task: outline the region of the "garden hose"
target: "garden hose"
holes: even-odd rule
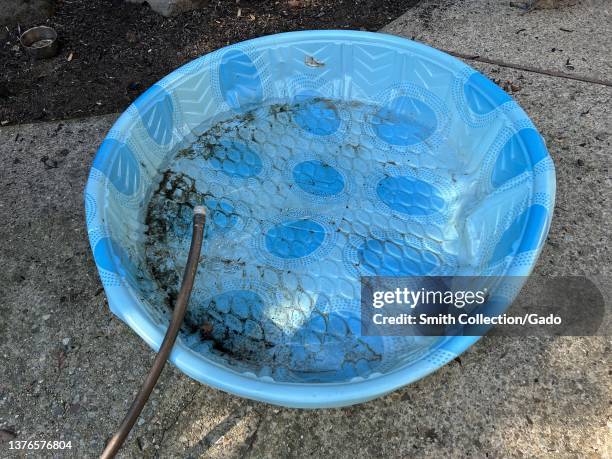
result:
[[[183,279],[175,305],[171,320],[163,341],[153,364],[140,390],[123,420],[118,430],[108,443],[100,457],[102,459],[107,459],[115,457],[139,416],[151,393],[164,367],[173,347],[184,318],[195,279],[203,238],[206,215],[205,208],[201,206],[194,206],[193,229],[191,242]]]

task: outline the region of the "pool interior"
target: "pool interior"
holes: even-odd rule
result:
[[[483,255],[471,245],[469,216],[489,196],[478,167],[471,169],[460,159],[470,156],[432,138],[436,116],[416,99],[396,100],[392,109],[356,102],[309,97],[297,100],[258,106],[239,114],[225,113],[187,148],[180,151],[160,170],[158,188],[152,192],[147,211],[144,247],[146,263],[143,286],[149,304],[162,304],[170,310],[179,288],[190,241],[193,206],[204,205],[209,213],[199,268],[181,339],[195,351],[230,368],[279,381],[308,382],[339,382],[384,372],[423,357],[442,338],[434,337],[371,337],[360,335],[360,276],[462,275],[482,272]]]

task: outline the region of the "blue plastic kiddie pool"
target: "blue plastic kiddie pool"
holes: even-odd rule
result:
[[[112,311],[156,350],[162,342],[189,248],[193,205],[206,205],[208,218],[201,261],[185,324],[170,359],[182,372],[203,383],[245,397],[292,407],[334,407],[367,401],[419,379],[455,358],[480,337],[362,336],[360,325],[360,276],[528,276],[533,268],[550,226],[555,192],[554,166],[541,137],[523,110],[503,91],[478,72],[447,54],[408,40],[383,34],[346,31],[307,31],[268,36],[225,47],[181,67],[150,88],[124,112],[106,136],[94,161],[85,193],[87,227],[94,256]]]

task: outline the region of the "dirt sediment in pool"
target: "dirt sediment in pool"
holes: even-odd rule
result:
[[[228,116],[212,125],[189,147],[178,152],[161,174],[160,182],[148,205],[145,251],[146,263],[157,288],[157,301],[172,309],[179,290],[191,238],[193,209],[197,204],[207,207],[205,239],[197,277],[185,322],[185,332],[194,349],[207,355],[215,355],[250,371],[280,371],[276,379],[329,381],[367,375],[379,367],[384,352],[379,337],[361,337],[355,307],[345,292],[333,290],[355,283],[353,275],[363,269],[359,258],[339,259],[337,252],[350,249],[351,241],[377,237],[371,228],[354,219],[363,213],[363,202],[369,199],[371,181],[397,165],[395,153],[380,151],[375,134],[360,126],[379,122],[380,106],[309,96],[303,100],[258,107],[239,115]],[[315,275],[323,279],[312,282],[313,264],[323,263]],[[386,218],[370,205],[371,219]],[[408,348],[406,355],[420,350],[422,343]],[[402,248],[398,246],[393,252],[402,256]],[[332,249],[337,251],[333,258],[326,258]]]

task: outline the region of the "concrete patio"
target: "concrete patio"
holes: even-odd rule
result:
[[[348,408],[311,411],[286,409],[241,399],[201,385],[169,365],[121,453],[126,457],[445,457],[449,456],[504,457],[602,457],[612,455],[612,385],[610,375],[611,340],[607,337],[518,338],[485,337],[464,355],[425,379],[372,402]],[[18,440],[71,440],[73,449],[46,454],[55,457],[96,457],[120,421],[153,360],[154,354],[131,330],[110,314],[86,236],[82,191],[97,148],[118,114],[98,117],[0,128],[0,219],[1,261],[0,289],[0,430],[0,457],[18,456],[7,447],[12,431]],[[562,2],[558,9],[536,9],[526,12],[503,1],[424,1],[383,30],[470,57],[466,62],[509,89],[543,134],[557,169],[557,205],[549,237],[535,271],[545,275],[612,275],[612,191],[611,167],[612,86],[612,4],[604,0]]]

